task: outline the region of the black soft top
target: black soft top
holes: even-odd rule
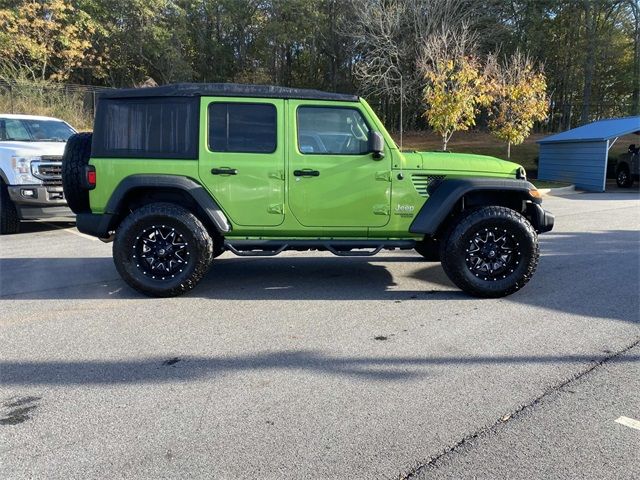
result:
[[[228,83],[180,83],[154,87],[110,90],[100,94],[101,98],[123,99],[128,98],[173,97],[198,97],[203,96],[244,97],[323,100],[353,102],[358,101],[358,96],[354,95],[326,92],[317,90],[293,88],[277,86]]]

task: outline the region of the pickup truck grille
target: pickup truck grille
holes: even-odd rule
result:
[[[48,155],[44,155],[40,157],[43,162],[62,162],[62,156]]]
[[[428,197],[427,189],[431,182],[438,180],[444,179],[446,177],[443,175],[432,175],[426,174],[419,173],[415,174],[411,174],[412,182],[418,194],[424,197]]]
[[[58,186],[62,185],[62,168],[61,157],[57,156],[43,156],[41,161],[32,163],[32,172],[35,177],[42,180],[45,186]]]

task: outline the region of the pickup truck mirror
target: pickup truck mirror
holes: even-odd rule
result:
[[[370,139],[370,150],[375,160],[381,160],[384,156],[384,139],[381,133],[376,131],[372,131]]]

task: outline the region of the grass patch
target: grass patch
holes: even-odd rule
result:
[[[551,189],[567,187],[571,185],[570,183],[550,181],[544,180],[530,179],[531,183],[532,183],[539,189],[553,188]]]
[[[93,119],[92,113],[85,103],[86,98],[84,93],[77,91],[66,90],[64,85],[47,82],[34,82],[20,81],[12,85],[11,90],[6,86],[0,87],[0,112],[30,115],[38,115],[58,118],[64,120],[79,131],[92,129]]]
[[[456,153],[470,153],[490,156],[514,162],[520,164],[528,171],[537,169],[538,146],[536,141],[546,136],[542,134],[532,135],[521,145],[511,147],[511,158],[507,159],[507,145],[488,133],[482,132],[468,131],[470,132],[458,132],[454,134],[448,146],[449,151]],[[404,135],[403,142],[403,150],[431,151],[443,149],[440,137],[432,132],[409,132]],[[398,142],[399,138],[396,133],[393,138]]]

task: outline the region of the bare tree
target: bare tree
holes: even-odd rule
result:
[[[468,23],[463,21],[458,25],[454,26],[450,26],[443,24],[437,32],[424,38],[420,50],[418,60],[418,71],[421,77],[436,63],[451,60],[456,60],[465,57],[475,56],[477,52],[478,35],[472,31]]]
[[[346,33],[354,39],[355,49],[359,53],[355,66],[354,73],[368,95],[376,96],[400,107],[400,127],[402,127],[402,105],[410,102],[416,106],[420,105],[423,84],[423,76],[418,67],[425,41],[440,32],[446,26],[460,25],[465,17],[473,16],[474,7],[472,0],[354,0],[354,16],[348,24]]]

